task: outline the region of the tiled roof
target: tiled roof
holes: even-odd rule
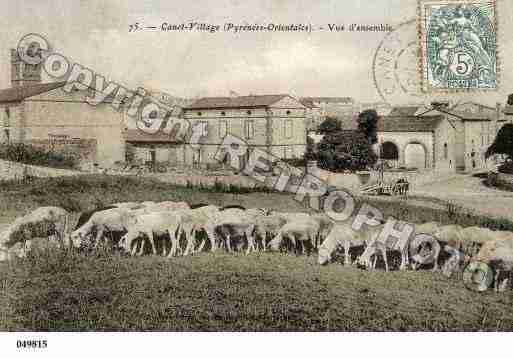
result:
[[[332,103],[352,104],[354,103],[354,99],[350,97],[304,97],[300,99],[313,102]]]
[[[461,119],[465,121],[480,120],[490,121],[493,114],[488,113],[484,112],[476,112],[462,111],[439,109],[434,109],[440,112],[448,114],[456,117]]]
[[[442,117],[440,116],[425,116],[421,117],[413,116],[384,116],[379,118],[377,126],[379,132],[430,132],[434,130],[438,122]]]
[[[319,107],[314,104],[313,100],[306,98],[302,98],[299,100],[305,107],[310,108],[317,108]]]
[[[35,96],[61,87],[65,85],[65,82],[55,82],[53,83],[47,83],[16,87],[0,90],[0,102],[17,102],[29,97]]]
[[[277,95],[253,95],[249,96],[227,97],[207,97],[199,99],[185,108],[185,110],[198,109],[234,108],[250,108],[267,107],[279,101],[289,95],[283,94]]]
[[[413,116],[419,111],[420,107],[421,106],[402,106],[400,107],[393,107],[389,114],[387,115],[392,116]]]
[[[128,129],[123,132],[123,137],[126,142],[130,142],[161,143],[182,143],[171,138],[169,134],[166,134],[161,131],[155,134],[150,134],[142,131],[138,129]]]

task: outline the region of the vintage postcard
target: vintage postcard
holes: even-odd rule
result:
[[[423,84],[425,91],[450,90],[496,90],[498,86],[498,79],[499,71],[497,35],[498,31],[497,24],[495,1],[483,0],[470,1],[450,0],[419,0],[420,14],[420,38]]]
[[[422,355],[430,358],[439,353],[469,357],[488,355],[488,348],[507,345],[510,341],[474,332],[512,332],[513,328],[513,66],[512,20],[513,2],[509,0],[254,1],[102,0],[4,0],[0,55],[0,354],[9,358],[30,353],[62,358],[71,352],[90,357],[168,355],[176,356],[275,357]],[[422,332],[417,338],[401,336],[399,332]],[[466,332],[458,335],[434,336],[433,332]]]

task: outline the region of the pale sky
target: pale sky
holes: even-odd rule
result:
[[[386,34],[382,32],[356,33],[342,32],[286,33],[250,33],[234,34],[221,31],[217,33],[143,31],[135,33],[128,33],[128,25],[137,22],[143,25],[160,27],[163,22],[178,23],[193,21],[223,25],[227,22],[242,23],[306,23],[327,27],[328,23],[343,24],[360,23],[364,24],[387,23],[393,26],[415,18],[417,0],[338,0],[334,1],[288,0],[261,1],[235,0],[195,1],[145,0],[112,1],[90,0],[0,0],[3,4],[0,61],[0,88],[10,87],[9,55],[8,48],[15,47],[21,36],[32,32],[44,35],[51,43],[54,50],[127,87],[145,86],[150,89],[159,89],[179,97],[208,96],[226,96],[232,90],[240,94],[289,93],[296,96],[350,96],[359,101],[380,101],[372,79],[372,63],[374,52]],[[513,54],[513,46],[510,34],[513,33],[513,0],[498,0],[499,26],[499,43],[501,54],[501,89],[496,92],[464,97],[486,103],[504,102],[508,93],[513,93],[513,64],[510,60]],[[415,27],[407,36],[415,37]]]

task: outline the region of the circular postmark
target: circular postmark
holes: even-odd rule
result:
[[[383,101],[389,104],[400,103],[417,103],[424,102],[425,96],[421,89],[418,61],[418,56],[417,31],[416,20],[414,19],[402,23],[395,27],[393,31],[387,33],[379,45],[374,55],[372,68],[373,78],[376,90]]]
[[[463,281],[466,288],[470,290],[480,292],[485,291],[489,288],[493,281],[494,277],[492,268],[485,263],[476,261],[468,264],[463,272]]]
[[[21,38],[17,46],[17,51],[18,55],[22,61],[28,64],[32,65],[36,65],[41,64],[44,60],[46,55],[50,50],[50,46],[48,41],[42,36],[38,34],[33,33],[29,33]]]

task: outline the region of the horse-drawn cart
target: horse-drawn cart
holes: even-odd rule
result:
[[[391,195],[393,196],[398,195],[402,195],[406,196],[408,192],[409,188],[409,184],[407,180],[402,178],[394,182],[389,182],[379,181],[375,183],[369,184],[362,186],[360,190],[362,194],[373,195]]]

